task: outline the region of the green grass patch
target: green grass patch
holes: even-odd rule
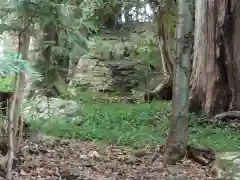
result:
[[[0,77],[0,91],[6,92],[9,91],[13,91],[14,83],[13,85],[14,79],[14,75],[10,76],[11,75],[4,77]]]
[[[111,104],[103,103],[92,103],[85,103],[81,105],[81,109],[76,116],[77,117],[66,119],[53,119],[46,121],[36,120],[38,121],[31,121],[32,127],[40,130],[40,131],[50,135],[65,137],[79,138],[83,140],[94,140],[126,146],[133,148],[139,148],[148,145],[155,145],[164,143],[166,141],[169,125],[171,118],[171,105],[168,103],[160,102],[156,102],[149,104],[120,104],[115,103]],[[233,151],[240,150],[240,131],[224,127],[219,127],[208,125],[199,125],[198,121],[202,119],[191,114],[190,119],[190,126],[189,130],[190,138],[190,143],[198,146],[209,147],[213,148],[219,151]]]

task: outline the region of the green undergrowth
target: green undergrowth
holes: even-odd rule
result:
[[[13,91],[13,86],[14,76],[10,76],[12,75],[5,77],[0,77],[0,83],[1,81],[0,86],[0,91],[6,92],[9,91]]]
[[[92,102],[79,103],[81,108],[74,118],[54,119],[50,119],[46,121],[36,120],[31,120],[31,127],[47,134],[62,137],[79,138],[83,140],[95,140],[99,142],[109,143],[126,146],[133,148],[140,148],[149,145],[163,144],[166,140],[171,117],[171,107],[170,103],[162,102],[154,102],[150,104],[145,103],[141,104],[102,103]],[[194,144],[195,146],[210,147],[218,151],[233,151],[240,150],[240,131],[225,127],[219,127],[207,124],[200,124],[204,119],[202,116],[201,118],[194,115],[190,115],[190,126],[189,130],[190,138],[190,144]]]

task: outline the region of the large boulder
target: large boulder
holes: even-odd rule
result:
[[[71,81],[70,82],[70,86],[86,86],[91,89],[96,90],[104,88],[110,81],[111,79],[110,74],[110,69],[97,59],[86,56],[83,56],[79,61],[76,68],[74,74],[73,72],[73,77]]]
[[[124,41],[122,38],[121,42],[116,43],[113,47],[112,52],[113,59],[114,58],[121,58],[119,59],[123,58],[128,57],[132,51],[133,47],[133,45],[128,41]]]
[[[233,180],[240,180],[240,152],[225,152],[227,153],[222,153],[218,154],[213,166],[213,170],[217,173],[218,177],[218,178],[223,179],[229,177]]]
[[[70,100],[65,100],[58,98],[48,98],[44,96],[38,96],[30,103],[25,103],[24,112],[23,112],[25,120],[29,120],[37,118],[49,119],[52,118],[60,118],[69,116],[70,117],[74,116],[77,111],[79,108],[78,104],[74,101]]]
[[[110,84],[109,85],[114,89],[117,91],[126,92],[130,92],[131,90],[139,85],[139,79],[137,78],[137,74],[140,68],[141,68],[141,64],[140,63],[136,61],[130,60],[128,58],[124,58],[126,59],[119,61],[115,61],[109,62],[109,67],[111,70],[111,76],[112,80]]]

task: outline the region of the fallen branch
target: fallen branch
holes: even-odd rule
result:
[[[240,119],[240,111],[227,111],[229,112],[224,112],[217,115],[215,117],[216,120],[232,119]]]
[[[154,90],[147,92],[144,94],[144,101],[146,102],[150,102],[157,99],[162,99],[167,100],[172,98],[172,86],[171,79],[170,77],[166,77]],[[167,96],[171,96],[170,98]]]

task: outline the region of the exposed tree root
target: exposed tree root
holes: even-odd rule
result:
[[[187,149],[186,158],[191,160],[203,166],[206,166],[212,164],[212,163],[216,158],[216,153],[210,148],[196,148],[189,145],[188,144]],[[164,153],[166,146],[166,144],[162,144],[158,149],[158,153]],[[156,160],[156,157],[153,157],[154,161]]]
[[[8,161],[9,159],[9,155],[7,154],[1,158],[0,161],[0,176],[6,176],[7,168]],[[12,161],[13,161],[12,164],[12,168],[13,170],[17,168],[20,164],[21,162],[20,163],[20,158],[14,155],[12,158],[13,158]]]
[[[212,162],[216,159],[216,155],[214,151],[212,149],[208,148],[196,148],[189,145],[188,145],[187,149],[186,158],[191,160],[203,166],[206,166],[212,164]],[[150,163],[152,163],[160,156],[158,155],[164,153],[166,146],[166,144],[162,144],[157,148],[150,161]]]
[[[9,152],[8,154],[9,148],[7,136],[6,138],[2,137],[0,141],[0,153],[2,156],[0,159],[0,176],[6,176],[8,160],[9,160]],[[21,163],[20,157],[19,155],[21,154],[13,152],[11,159],[12,157],[12,169],[16,169]]]
[[[240,111],[227,111],[229,112],[224,112],[217,115],[215,117],[216,120],[232,119],[240,119]]]
[[[187,148],[187,158],[188,158],[200,164],[201,165],[205,166],[209,165],[214,161],[216,157],[215,153],[212,149],[208,148],[197,148],[189,146]]]

